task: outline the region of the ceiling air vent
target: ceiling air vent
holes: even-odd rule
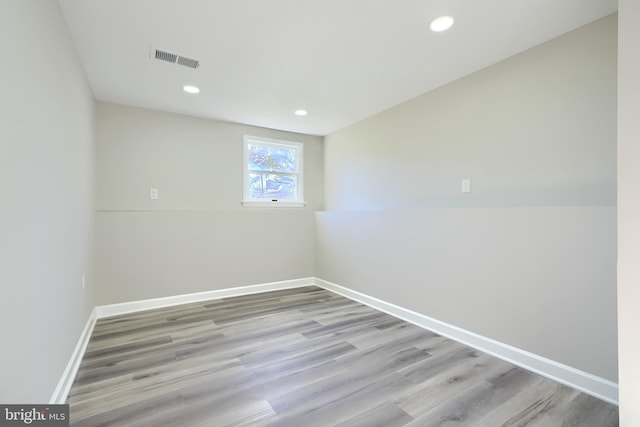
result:
[[[186,66],[195,69],[199,67],[199,61],[194,59],[188,58],[182,56],[178,56],[177,63],[178,64]]]
[[[198,60],[182,56],[178,54],[169,52],[154,48],[152,48],[151,57],[159,60],[181,65],[191,68],[196,69],[201,65]]]

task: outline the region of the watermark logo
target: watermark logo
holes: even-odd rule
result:
[[[0,405],[0,427],[32,426],[43,427],[69,427],[69,405],[17,405]]]

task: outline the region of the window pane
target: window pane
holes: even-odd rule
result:
[[[293,200],[297,200],[297,176],[262,173],[249,173],[249,194],[252,199],[266,199]]]
[[[248,166],[249,170],[293,173],[297,172],[296,167],[296,149],[292,148],[248,144]]]

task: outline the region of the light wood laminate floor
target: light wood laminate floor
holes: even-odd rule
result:
[[[298,427],[323,426],[482,426],[558,426],[603,427],[619,425],[617,407],[328,291],[313,286],[188,304],[98,320],[69,396],[71,426],[184,426],[289,426]]]

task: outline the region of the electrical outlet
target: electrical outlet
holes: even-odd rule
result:
[[[461,190],[463,193],[467,193],[471,192],[471,180],[469,179],[463,179],[461,183]]]
[[[85,290],[86,288],[86,282],[85,273],[84,275],[83,273],[81,282],[82,284],[82,289]]]
[[[151,189],[150,190],[150,199],[152,200],[156,200],[159,198],[159,194],[158,189],[154,188],[153,188]]]

